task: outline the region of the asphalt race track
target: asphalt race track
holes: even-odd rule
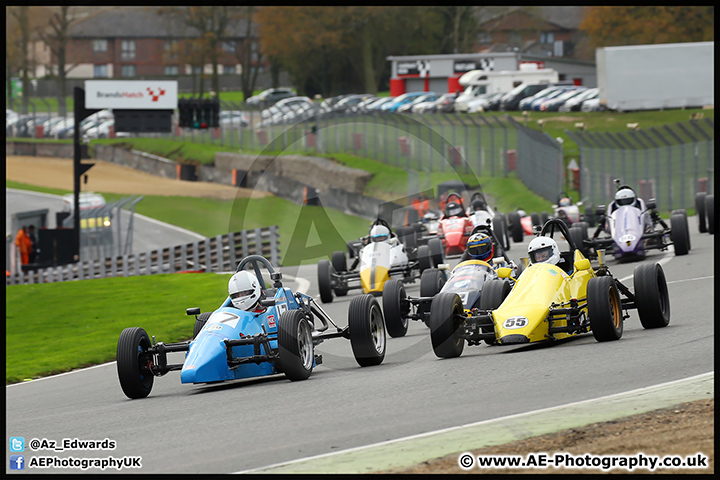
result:
[[[149,398],[129,401],[120,390],[115,363],[6,387],[6,435],[21,436],[29,443],[31,439],[115,440],[116,449],[101,451],[25,451],[26,462],[38,455],[81,458],[141,456],[142,469],[121,471],[132,473],[224,473],[239,472],[492,419],[607,396],[714,371],[714,236],[698,233],[696,217],[689,220],[692,249],[687,256],[677,257],[671,252],[651,251],[646,261],[662,262],[668,282],[672,313],[668,328],[644,331],[634,310],[626,321],[622,340],[598,344],[590,334],[549,346],[491,347],[486,345],[467,347],[460,358],[440,360],[433,353],[427,328],[414,320],[405,338],[388,338],[386,361],[378,367],[360,368],[353,359],[350,342],[341,338],[327,340],[315,349],[325,360],[306,381],[290,382],[283,375],[204,386],[181,385],[178,371],[156,379]],[[282,269],[285,277],[296,276],[311,281],[308,293],[318,297],[316,265]],[[322,307],[344,327],[352,293]],[[637,263],[619,264],[610,259],[610,271],[632,289],[632,271]],[[508,255],[519,262],[530,237],[512,247]],[[407,287],[408,295],[419,295],[419,282]],[[45,469],[34,472],[78,472],[82,470]],[[143,325],[141,319],[129,319],[127,327]],[[194,318],[188,317],[188,333],[192,330]],[[224,292],[218,292],[217,304],[221,303]]]

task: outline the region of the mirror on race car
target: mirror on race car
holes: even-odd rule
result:
[[[582,270],[588,270],[591,268],[591,264],[589,260],[587,259],[584,259],[574,262],[574,268],[579,271]]]
[[[505,267],[500,267],[502,268],[498,268],[497,273],[499,278],[510,278],[512,271],[512,269]]]

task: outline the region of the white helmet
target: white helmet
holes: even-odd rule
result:
[[[560,259],[560,251],[555,241],[551,238],[543,236],[538,236],[531,241],[528,246],[528,253],[531,263],[550,263],[556,265]]]
[[[622,188],[616,192],[615,201],[618,206],[631,205],[635,200],[635,193],[629,188]]]
[[[390,237],[390,232],[388,228],[382,225],[376,225],[372,227],[370,232],[371,242],[380,242],[388,240]]]
[[[247,311],[251,310],[261,298],[261,290],[260,285],[256,277],[248,271],[241,271],[234,274],[229,281],[228,288],[229,295],[234,306],[239,309]]]

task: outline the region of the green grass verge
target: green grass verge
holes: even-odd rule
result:
[[[140,326],[159,341],[170,342],[191,338],[195,317],[184,314],[187,307],[200,307],[202,311],[212,311],[224,301],[227,291],[228,274],[165,274],[161,275],[125,277],[30,285],[6,286],[6,384],[116,360],[117,339],[124,328]]]

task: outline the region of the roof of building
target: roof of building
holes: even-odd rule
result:
[[[189,27],[167,15],[158,15],[159,7],[108,7],[108,8],[92,13],[72,24],[69,28],[69,38],[113,38],[117,37],[130,38],[174,38],[195,37],[199,35],[196,29]],[[227,31],[227,37],[236,38],[244,38],[246,33],[246,22],[236,22],[229,25]]]
[[[539,7],[521,6],[510,6],[506,7],[487,7],[479,10],[477,18],[480,24],[487,24],[500,21],[504,17],[516,12],[526,14],[548,22],[561,28],[573,30],[577,29],[582,20],[584,14],[583,9],[586,7],[580,6],[545,6]]]

